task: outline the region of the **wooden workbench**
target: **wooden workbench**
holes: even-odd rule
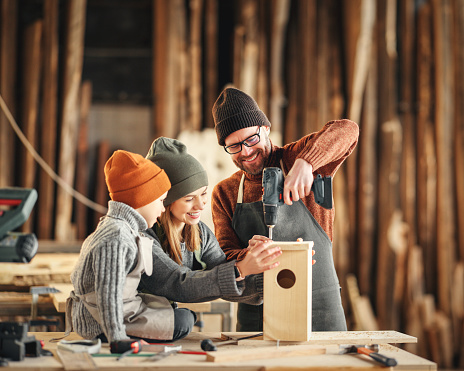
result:
[[[437,370],[436,364],[391,345],[391,343],[400,343],[417,342],[416,338],[393,331],[381,331],[379,332],[324,332],[314,333],[310,341],[291,344],[280,342],[278,348],[276,342],[265,340],[259,338],[240,341],[238,345],[230,345],[219,347],[217,352],[210,352],[215,354],[232,352],[239,350],[243,358],[250,354],[261,355],[262,359],[240,360],[240,354],[232,361],[221,363],[207,361],[207,355],[199,355],[181,354],[173,355],[155,362],[151,361],[147,362],[143,353],[126,357],[119,361],[113,356],[108,356],[110,352],[107,344],[102,345],[101,353],[107,356],[95,356],[91,358],[99,370],[128,370],[132,371],[145,369],[168,370],[222,370],[227,369],[248,371],[277,370],[302,370],[306,369],[317,370],[382,370],[389,369],[374,362],[366,356],[357,354],[340,354],[340,344],[379,344],[381,353],[396,359],[398,364],[393,370]],[[44,348],[54,352],[54,357],[27,358],[20,362],[12,362],[3,370],[36,370],[40,369],[55,370],[64,370],[65,368],[57,356],[57,344],[49,342],[51,338],[58,337],[63,333],[29,333],[39,340],[44,340]],[[211,339],[215,342],[228,337],[237,338],[251,333],[199,333],[193,332],[186,338],[174,343],[182,346],[182,350],[192,350],[201,351],[200,344],[203,339]],[[265,351],[271,346],[281,350],[290,346],[305,347],[313,346],[323,350],[324,354],[304,355],[298,355],[289,357],[275,358]],[[77,363],[68,362],[66,369],[76,369]],[[80,339],[74,332],[66,340]],[[93,369],[90,366],[82,369]]]

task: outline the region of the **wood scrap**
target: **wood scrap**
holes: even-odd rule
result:
[[[270,358],[275,358],[294,357],[312,355],[323,354],[327,353],[325,347],[313,345],[289,345],[285,346],[281,346],[277,347],[273,346],[267,347],[262,347],[251,349],[242,349],[220,350],[212,352],[207,352],[206,359],[209,362],[227,362],[241,360],[239,361]]]

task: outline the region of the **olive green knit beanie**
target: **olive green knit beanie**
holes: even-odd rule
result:
[[[245,128],[255,126],[271,126],[270,122],[264,113],[260,109],[255,100],[250,96],[244,92],[238,89],[229,87],[224,89],[219,96],[213,106],[212,113],[219,145],[224,146],[226,137],[236,131]]]
[[[152,144],[146,158],[150,160],[166,172],[171,183],[171,187],[165,200],[163,205],[167,206],[179,199],[200,188],[208,185],[208,178],[205,170],[198,160],[189,154],[185,145],[181,142],[174,139],[163,137],[158,137]]]

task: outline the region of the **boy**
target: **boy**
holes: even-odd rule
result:
[[[136,290],[142,274],[151,275],[153,266],[152,255],[152,246],[153,240],[145,236],[141,232],[152,226],[164,210],[163,202],[171,185],[166,173],[156,165],[140,155],[120,150],[116,150],[105,165],[105,178],[111,199],[107,214],[102,217],[95,231],[84,241],[78,262],[71,275],[71,280],[75,290],[71,292],[72,310],[72,326],[77,333],[87,339],[99,338],[105,341],[111,341],[137,338],[173,341],[186,336],[191,330],[196,318],[194,313],[188,310],[173,309],[168,300],[162,297],[140,293]]]

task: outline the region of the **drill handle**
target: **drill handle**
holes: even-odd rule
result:
[[[314,195],[315,202],[326,209],[333,209],[333,199],[332,180],[332,176],[328,176],[322,177],[319,173],[314,180],[312,186],[311,190],[313,191]]]

